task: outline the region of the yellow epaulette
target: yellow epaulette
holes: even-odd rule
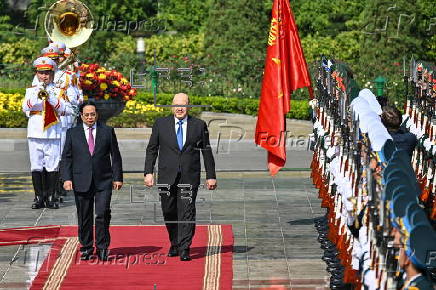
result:
[[[60,92],[58,96],[58,99],[62,99],[61,98],[66,101],[70,102],[68,95],[66,93],[66,88],[62,88],[61,90],[60,88]]]
[[[66,83],[65,88],[68,88],[70,84],[70,77],[67,75],[66,74],[65,83]]]

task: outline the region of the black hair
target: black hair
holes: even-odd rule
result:
[[[383,111],[381,115],[381,120],[383,124],[387,129],[391,131],[395,131],[399,129],[402,121],[402,115],[400,111],[394,106],[390,106],[388,105],[383,107]]]
[[[96,113],[97,111],[98,113],[96,104],[92,101],[86,100],[88,101],[85,101],[81,104],[79,106],[79,111],[82,115],[84,107],[87,106],[94,106],[96,111]]]

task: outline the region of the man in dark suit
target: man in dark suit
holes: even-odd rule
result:
[[[118,190],[122,187],[123,181],[122,159],[119,150],[116,136],[113,128],[97,122],[98,116],[94,102],[85,101],[79,108],[83,123],[67,130],[65,145],[62,156],[61,174],[65,190],[74,190],[78,221],[78,234],[81,245],[81,260],[88,260],[93,253],[94,247],[93,229],[94,219],[94,202],[95,204],[95,223],[97,256],[101,260],[107,260],[110,241],[109,227],[111,216],[110,204],[112,189]]]
[[[216,187],[215,163],[209,141],[209,135],[206,123],[194,117],[188,116],[189,97],[185,94],[175,94],[173,101],[173,115],[157,119],[153,127],[146,153],[144,180],[145,185],[149,187],[154,185],[153,172],[157,156],[159,156],[158,171],[158,184],[160,191],[162,209],[171,245],[168,255],[170,257],[180,255],[180,261],[190,261],[190,247],[195,231],[195,219],[196,213],[195,202],[200,181],[201,166],[200,161],[200,152],[202,152],[206,174],[206,187],[213,191]]]

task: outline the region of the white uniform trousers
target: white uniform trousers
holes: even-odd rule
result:
[[[60,139],[52,139],[32,138],[28,138],[29,154],[30,155],[31,171],[42,171],[45,167],[47,172],[53,172],[58,170],[59,163],[61,156],[61,149],[60,145],[61,141]]]

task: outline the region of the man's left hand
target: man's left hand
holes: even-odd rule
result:
[[[217,180],[215,179],[207,179],[206,182],[206,186],[208,190],[215,190],[217,187]]]
[[[118,181],[114,181],[113,184],[113,189],[116,190],[120,190],[123,184],[123,182]]]

